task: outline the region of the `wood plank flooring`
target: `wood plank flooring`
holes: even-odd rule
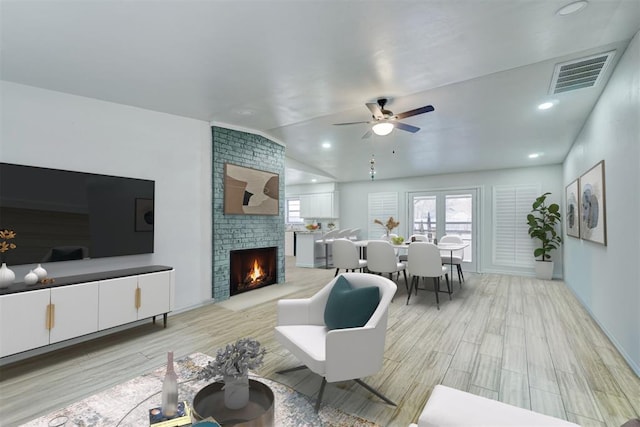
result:
[[[599,328],[561,281],[546,282],[524,277],[488,274],[480,275],[466,274],[467,280],[460,289],[455,281],[455,294],[450,302],[444,293],[438,312],[432,291],[422,290],[405,306],[406,290],[402,281],[390,310],[384,368],[365,381],[399,404],[397,408],[387,405],[353,382],[330,383],[325,390],[325,403],[376,422],[384,426],[406,426],[417,419],[434,386],[439,383],[588,426],[619,426],[627,420],[640,415],[640,381]],[[269,349],[264,365],[257,373],[290,386],[314,399],[322,378],[305,370],[279,376],[275,371],[296,365],[297,361],[275,341],[273,334],[276,300],[245,309],[232,310],[213,304],[170,316],[167,329],[150,323],[122,332],[0,367],[0,426],[15,426],[149,371],[165,363],[166,352],[173,349],[178,357],[198,351],[214,356],[217,348],[240,337],[253,335]],[[333,277],[333,270],[294,268],[294,258],[287,258],[287,283],[297,285],[300,289],[286,298],[305,297],[313,294]]]

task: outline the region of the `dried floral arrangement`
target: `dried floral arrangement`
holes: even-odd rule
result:
[[[215,360],[210,362],[202,370],[197,378],[208,380],[219,377],[232,376],[236,378],[247,375],[249,370],[260,367],[263,363],[263,359],[267,349],[261,348],[260,342],[251,338],[242,338],[231,344],[227,344],[226,347],[218,350]]]
[[[14,249],[17,247],[15,243],[7,241],[16,238],[16,234],[13,230],[3,229],[0,232],[0,238],[3,239],[0,243],[0,254],[4,260],[5,253],[12,249]]]
[[[374,220],[374,223],[378,224],[384,227],[387,233],[391,232],[392,230],[400,225],[400,222],[394,220],[394,219],[391,215],[387,221],[388,222],[384,223],[381,221],[377,219]]]

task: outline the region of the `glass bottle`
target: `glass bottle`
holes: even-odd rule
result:
[[[163,383],[162,390],[162,412],[165,417],[172,417],[176,415],[178,402],[178,391],[177,376],[174,369],[173,358],[173,352],[168,352],[168,358],[167,369]]]

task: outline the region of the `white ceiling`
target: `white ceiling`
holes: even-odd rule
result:
[[[258,131],[287,145],[287,184],[306,183],[311,179],[345,181],[368,180],[369,158],[375,153],[377,179],[561,163],[601,92],[603,85],[555,96],[547,95],[555,63],[615,49],[614,65],[640,26],[640,0],[590,0],[588,7],[574,15],[558,16],[555,11],[572,0],[473,0],[361,1],[351,0],[261,1],[119,0],[23,1],[1,0],[1,78],[5,80]],[[388,136],[361,140],[369,125],[336,126],[332,123],[368,120],[371,116],[365,104],[383,96],[391,98],[387,108],[397,113],[430,104],[436,111],[402,120],[423,129],[415,134],[395,130]],[[535,106],[551,98],[558,103],[553,109],[539,112]],[[543,153],[537,160],[527,158],[531,152]],[[322,149],[322,142],[331,142],[331,149]]]

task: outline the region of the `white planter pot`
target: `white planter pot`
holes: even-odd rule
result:
[[[553,261],[540,261],[536,260],[535,265],[535,274],[537,279],[546,280],[551,280],[553,275],[554,263]]]

